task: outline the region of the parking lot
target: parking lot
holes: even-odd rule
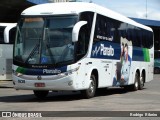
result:
[[[156,74],[154,76],[154,80],[150,82],[145,84],[145,86],[143,90],[135,91],[136,92],[130,91],[125,91],[125,90],[121,88],[107,89],[102,92],[102,90],[98,92],[97,96],[91,99],[83,99],[80,94],[79,92],[59,92],[61,93],[50,92],[48,97],[43,100],[39,100],[34,96],[32,91],[19,90],[15,90],[12,86],[12,81],[0,81],[0,111],[50,111],[48,114],[49,116],[51,111],[82,111],[80,112],[87,111],[160,111],[160,75]],[[56,113],[60,118],[61,114],[60,113]],[[90,114],[91,117],[96,117],[92,114]],[[47,113],[45,113],[46,115],[47,117]],[[77,116],[80,117],[80,115]],[[83,118],[83,113],[82,116]]]

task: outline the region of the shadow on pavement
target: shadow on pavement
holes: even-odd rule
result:
[[[1,96],[0,98],[0,102],[6,102],[10,103],[11,102],[16,102],[14,103],[19,102],[48,102],[65,101],[74,101],[83,99],[83,98],[80,93],[81,92],[65,92],[61,91],[63,92],[50,92],[48,96],[47,97],[43,99],[39,99],[34,96],[34,94],[21,95],[5,96]],[[95,98],[100,96],[108,96],[118,94],[124,94],[129,92],[133,92],[131,91],[126,91],[125,89],[121,88],[111,88],[109,89],[100,89],[98,90],[96,95]],[[90,98],[93,99],[94,99],[94,98]]]

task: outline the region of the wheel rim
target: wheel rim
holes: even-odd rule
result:
[[[91,94],[93,94],[95,90],[95,84],[93,78],[89,79],[91,80],[90,86],[88,92]]]
[[[135,86],[137,89],[138,87],[138,83],[136,79]]]
[[[143,75],[140,80],[140,85],[143,86],[144,86],[144,84]]]
[[[135,89],[138,89],[138,74],[136,72],[135,84]]]

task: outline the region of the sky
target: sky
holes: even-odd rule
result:
[[[83,0],[81,1],[87,2],[92,1],[92,2],[102,6],[105,7],[106,7],[112,10],[122,14],[128,17],[139,18],[143,19],[156,20],[160,21],[160,0]],[[146,14],[147,12],[147,16],[146,18]]]

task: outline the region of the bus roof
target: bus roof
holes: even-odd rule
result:
[[[49,3],[37,5],[30,7],[23,11],[21,15],[57,15],[64,14],[62,15],[69,14],[78,14],[82,12],[88,11],[95,12],[102,15],[118,20],[135,26],[151,31],[152,31],[152,29],[148,27],[134,21],[120,14],[106,8],[95,4],[94,3],[78,2],[64,2],[62,3]]]

